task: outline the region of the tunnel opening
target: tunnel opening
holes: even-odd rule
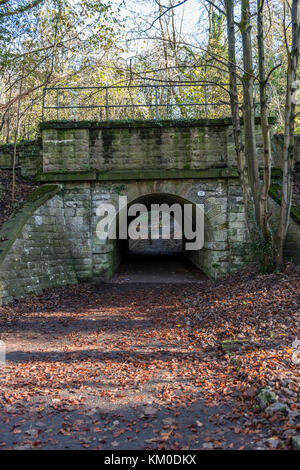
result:
[[[148,194],[131,201],[127,208],[127,230],[128,236],[125,240],[119,238],[120,230],[121,212],[118,213],[117,222],[117,229],[116,252],[118,253],[116,267],[110,282],[122,283],[150,282],[169,283],[199,282],[208,278],[201,269],[201,250],[186,250],[187,243],[196,240],[191,238],[187,241],[185,224],[191,224],[190,231],[196,232],[196,205],[178,196],[169,194]],[[186,218],[183,213],[189,204],[190,217]],[[145,212],[141,211],[142,207],[146,208]]]

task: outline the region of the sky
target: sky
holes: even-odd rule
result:
[[[153,21],[157,17],[156,13],[157,9],[154,0],[125,0],[124,2],[119,0],[113,0],[112,3],[117,6],[121,5],[121,16],[124,20],[128,32],[126,36],[129,40],[129,52],[123,56],[128,58],[135,55],[135,52],[142,49],[146,49],[151,46],[151,37],[155,37],[158,22],[155,22],[151,29],[141,35],[140,31],[147,30]],[[186,3],[175,8],[175,20],[178,30],[182,29],[182,33],[189,42],[199,42],[200,39],[204,40],[204,31],[206,12],[200,0],[187,0]]]

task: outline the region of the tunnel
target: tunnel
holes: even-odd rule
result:
[[[138,197],[129,203],[127,207],[120,210],[117,215],[116,226],[117,238],[115,242],[116,262],[111,282],[164,282],[168,283],[181,282],[197,282],[208,278],[199,267],[199,260],[201,256],[201,249],[192,249],[191,245],[196,244],[196,234],[198,229],[197,224],[197,212],[198,208],[194,203],[176,195],[162,193],[160,194],[149,194]],[[127,239],[121,239],[121,226],[124,222],[124,211],[126,211]]]

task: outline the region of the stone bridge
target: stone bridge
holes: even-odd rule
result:
[[[122,259],[126,243],[116,240],[102,241],[96,236],[97,208],[103,202],[112,202],[117,208],[119,195],[126,195],[129,203],[142,202],[146,205],[153,203],[179,203],[204,204],[205,216],[205,242],[202,250],[187,252],[187,256],[210,278],[218,278],[251,263],[253,258],[245,221],[242,193],[240,188],[230,119],[180,121],[76,122],[46,122],[41,125],[42,149],[39,162],[35,165],[42,170],[35,176],[42,184],[31,196],[19,213],[3,227],[0,235],[5,241],[1,244],[0,259],[0,299],[4,303],[28,293],[39,292],[47,287],[80,281],[101,281],[110,279]],[[257,144],[262,161],[262,148],[257,121]],[[275,153],[274,167],[280,167],[280,157]],[[279,175],[281,170],[274,169],[274,176]]]

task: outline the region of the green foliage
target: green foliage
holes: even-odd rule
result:
[[[1,13],[9,11],[11,2],[0,6],[0,105],[5,104],[2,116],[0,113],[0,129],[3,134],[2,140],[13,141],[14,137],[18,102],[18,96],[22,95],[20,112],[21,122],[19,133],[20,138],[26,139],[35,137],[35,131],[41,118],[42,88],[46,86],[68,86],[76,84],[84,72],[90,71],[99,62],[99,55],[110,49],[120,31],[118,9],[113,7],[109,0],[44,0],[37,2],[34,8],[29,9],[24,12],[21,7],[32,2],[21,0],[18,5],[20,13],[1,17]]]

